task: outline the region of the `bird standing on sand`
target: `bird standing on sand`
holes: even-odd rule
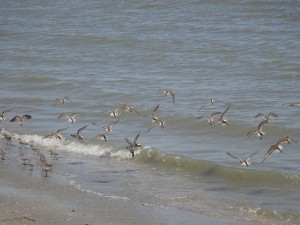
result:
[[[3,140],[6,140],[6,144],[11,144],[11,139],[13,138],[13,134],[10,133],[6,131],[2,128],[1,127],[0,131],[3,136]]]
[[[45,177],[48,177],[48,172],[53,170],[51,168],[48,164],[47,166],[47,163],[43,163],[42,165],[42,169],[45,173]]]
[[[3,161],[5,158],[4,159],[5,155],[5,150],[4,149],[0,149],[0,156]]]
[[[27,162],[28,161],[28,157],[24,155],[25,154],[21,152],[20,155],[21,160],[23,161],[23,165],[27,165],[26,161]]]
[[[32,118],[32,116],[30,115],[26,115],[27,114],[23,115],[19,115],[14,117],[9,121],[12,122],[18,121],[20,122],[20,126],[22,126],[25,121]]]

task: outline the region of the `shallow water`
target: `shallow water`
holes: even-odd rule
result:
[[[295,1],[163,1],[87,1],[18,2],[4,1],[0,3],[1,32],[0,81],[1,91],[0,100],[2,110],[9,109],[14,110],[6,114],[7,119],[1,125],[7,130],[21,135],[28,140],[33,139],[43,146],[58,145],[60,150],[67,151],[76,158],[79,153],[92,165],[97,165],[99,156],[111,160],[126,160],[130,158],[124,138],[133,139],[140,132],[139,142],[144,146],[132,162],[146,165],[145,170],[154,168],[161,173],[172,173],[172,179],[180,180],[182,176],[190,176],[191,188],[183,188],[186,195],[192,194],[199,184],[203,184],[207,193],[214,192],[211,196],[216,196],[224,202],[246,211],[259,208],[258,213],[274,216],[272,212],[280,212],[278,218],[282,221],[295,216],[299,221],[299,187],[300,183],[299,148],[300,133],[299,124],[300,108],[283,106],[289,102],[299,102],[300,75],[299,2]],[[88,142],[97,134],[105,131],[91,124],[107,125],[114,120],[107,112],[124,103],[132,105],[141,115],[124,111],[106,143]],[[263,127],[266,134],[261,140],[254,135],[246,139],[246,134],[260,123],[261,119],[253,117],[260,112],[266,114],[273,112],[279,115]],[[226,115],[229,125],[224,127],[219,124],[211,126],[204,120],[196,120],[199,115],[207,116],[216,111],[224,111],[228,104],[232,105]],[[270,146],[287,135],[294,137],[298,143],[292,143],[284,147],[283,154],[273,153],[264,163],[260,163]],[[157,104],[161,105],[156,116],[167,122],[164,130],[157,127],[146,133],[150,123],[152,111]],[[70,127],[63,133],[66,141],[55,143],[41,139],[62,127]],[[248,156],[258,149],[249,168],[242,168],[238,161],[228,156],[226,151],[242,158]],[[33,118],[21,127],[16,123],[8,123],[9,119],[18,114],[30,114]],[[58,118],[59,113],[82,112],[74,124]],[[83,134],[86,139],[82,145],[69,136],[84,125],[88,125]],[[54,99],[68,95],[74,103],[54,106]],[[165,96],[160,92],[160,88],[171,88],[177,97],[174,105],[170,96]],[[213,105],[207,104],[199,113],[200,108],[210,97],[224,101]],[[88,172],[93,171],[93,166],[74,175],[90,178]],[[87,190],[97,189],[99,182],[89,182]],[[163,183],[165,189],[175,192],[168,184]],[[85,185],[86,180],[81,180],[75,185]]]

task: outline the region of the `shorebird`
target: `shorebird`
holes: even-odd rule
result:
[[[255,115],[255,118],[262,117],[263,117],[263,120],[267,122],[265,123],[268,123],[271,116],[272,117],[278,117],[278,115],[272,112],[267,115],[261,114],[263,113],[257,113],[259,114]]]
[[[68,96],[66,96],[62,98],[56,98],[54,101],[54,103],[55,107],[58,103],[65,104],[65,102],[70,102],[71,103],[72,102]]]
[[[297,143],[297,141],[295,141],[292,137],[288,136],[285,137],[277,141],[277,144],[282,144],[280,145],[289,144],[292,142]]]
[[[67,115],[63,113],[59,115],[58,118],[65,118],[70,122],[73,124],[76,120],[76,116],[79,115],[81,115],[81,113],[74,113]]]
[[[155,126],[159,125],[161,128],[164,128],[165,124],[165,122],[156,118],[153,118],[151,122],[151,124],[147,131],[145,132],[147,133]]]
[[[20,122],[20,126],[22,126],[25,121],[32,118],[32,116],[30,115],[20,115],[13,117],[10,121],[10,122],[14,122],[18,120]]]
[[[152,119],[151,124],[147,131],[145,132],[147,133],[155,126],[160,125],[161,128],[164,128],[165,124],[165,122],[161,120],[158,119],[155,115],[159,107],[159,105],[157,105],[153,111],[152,114]]]
[[[30,170],[32,171],[34,166],[34,161],[32,157],[31,160],[30,158],[27,162],[27,166],[28,165]]]
[[[133,158],[135,155],[135,151],[137,148],[142,146],[142,145],[137,143],[137,140],[140,134],[139,132],[138,134],[135,138],[133,142],[132,143],[129,139],[125,138],[125,141],[130,145],[125,147],[127,148],[125,149],[129,149],[129,153],[130,152]]]
[[[51,148],[51,149],[48,150],[49,153],[52,157],[53,155],[53,159],[55,160],[58,160],[58,154],[59,156],[58,152]]]
[[[213,117],[217,115],[223,113],[221,112],[214,112],[208,117],[200,116],[195,119],[206,119],[210,125],[213,125],[214,123]]]
[[[102,133],[104,134],[99,134],[94,137],[91,141],[98,140],[107,142],[108,138],[108,133]]]
[[[2,128],[0,129],[2,136],[3,134],[3,140],[6,140],[6,144],[11,144],[11,139],[13,138],[13,134],[10,133],[6,131]]]
[[[120,106],[110,111],[108,111],[109,115],[112,117],[116,118],[121,115],[122,111],[121,107]]]
[[[164,95],[165,93],[165,96],[170,95],[168,96],[172,96],[173,103],[175,104],[175,95],[173,91],[169,89],[161,89],[161,91]]]
[[[262,140],[262,139],[265,134],[266,133],[262,131],[263,126],[267,123],[267,120],[263,120],[258,126],[256,129],[252,130],[247,133],[247,137],[249,137],[254,133],[256,133],[258,137]]]
[[[300,106],[300,102],[294,102],[290,103],[285,103],[282,105],[287,106]]]
[[[199,108],[198,112],[206,105],[210,103],[211,105],[218,102],[225,103],[223,101],[215,99],[210,99]]]
[[[282,149],[285,144],[290,144],[292,142],[298,143],[292,138],[293,137],[287,136],[283,138],[278,140],[276,144],[271,145],[269,149],[266,153],[262,161],[263,163],[269,156],[269,155],[273,153],[274,152],[278,152],[278,151],[282,153],[283,153]]]
[[[250,164],[250,159],[259,151],[256,151],[249,156],[244,159],[241,159],[235,156],[228,152],[226,153],[233,158],[237,159],[239,160],[241,165],[243,166],[247,166],[247,168]]]
[[[283,153],[282,149],[283,147],[282,145],[277,142],[277,143],[270,146],[270,147],[264,156],[263,160],[260,162],[262,163],[274,152],[278,152],[278,151],[282,153]]]
[[[4,114],[13,110],[5,110],[1,112],[0,115],[0,122],[5,120]]]
[[[60,139],[61,141],[62,137],[62,132],[67,129],[69,128],[67,127],[65,128],[60,129],[53,133],[49,135],[44,136],[43,138],[53,138]]]
[[[29,145],[29,143],[25,141],[24,142],[21,138],[17,138],[18,143],[19,141],[20,147],[19,146],[20,149],[26,146],[27,145]]]
[[[117,120],[111,123],[107,126],[100,126],[95,123],[91,123],[94,125],[102,128],[106,130],[107,133],[110,133],[112,130],[113,125],[114,125],[119,121],[119,117]]]
[[[0,149],[0,155],[2,160],[5,160],[5,157],[4,159],[6,152],[5,154],[5,150],[4,149]]]
[[[25,154],[21,152],[20,155],[21,160],[23,161],[23,165],[27,165],[26,161],[27,162],[28,161],[28,157],[24,155]]]
[[[129,112],[133,112],[133,111],[137,113],[138,115],[142,116],[136,109],[131,106],[127,104],[123,104],[123,105],[119,107],[121,111],[121,113],[124,111]]]
[[[219,123],[220,121],[223,126],[225,125],[228,125],[228,121],[224,118],[224,116],[227,112],[231,106],[230,104],[221,115],[222,116],[218,119]]]
[[[45,177],[48,177],[48,172],[53,170],[50,168],[52,167],[48,167],[50,166],[45,163],[42,164],[42,169],[45,173]]]
[[[86,126],[79,128],[76,134],[71,134],[71,136],[77,139],[82,143],[83,141],[83,135],[82,137],[81,133],[87,126],[86,124]]]

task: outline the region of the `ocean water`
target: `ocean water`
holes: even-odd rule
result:
[[[101,182],[89,182],[97,173],[97,165],[105,160],[112,164],[121,162],[138,166],[139,170],[124,172],[153,182],[150,189],[154,193],[164,190],[159,199],[174,200],[172,196],[188,210],[200,209],[203,202],[199,196],[203,195],[225,208],[274,219],[280,223],[299,224],[300,150],[300,106],[284,106],[290,102],[300,102],[300,2],[279,0],[245,1],[230,0],[224,1],[149,1],[114,0],[110,1],[4,1],[0,3],[0,101],[1,111],[10,109],[0,127],[27,141],[33,140],[43,147],[54,147],[83,164],[85,169],[74,170],[72,166],[61,166],[62,174],[67,174],[68,182],[85,191],[103,194],[110,183],[117,184],[116,180],[100,180]],[[133,112],[124,112],[108,137],[108,141],[90,141],[105,130],[91,124],[105,126],[116,120],[107,112],[125,103],[135,108],[140,114]],[[261,118],[255,118],[255,114],[275,112],[279,116],[270,120],[263,129],[266,133],[262,140],[253,135],[247,139],[246,134],[261,122]],[[265,162],[260,163],[269,147],[285,136],[292,136],[297,142],[284,146],[283,153],[272,153]],[[230,108],[225,116],[228,120],[227,127],[217,123],[212,126],[205,120],[196,120],[199,115],[207,117],[214,111],[224,111],[230,103]],[[124,138],[132,140],[140,132],[138,142],[144,146],[136,152],[136,157],[131,159]],[[153,109],[159,104],[157,117],[166,122],[165,128],[155,127],[147,133]],[[228,156],[226,151],[243,158],[256,151],[249,168],[241,167],[239,161]],[[62,142],[43,138],[44,136],[67,126]],[[14,115],[30,114],[32,118],[21,127],[16,123],[8,122]],[[74,124],[57,117],[62,113],[67,113],[81,112]],[[83,131],[84,143],[80,143],[69,136],[85,125],[89,126]],[[171,96],[164,96],[161,88],[169,88],[176,94],[176,104],[172,102]],[[54,105],[54,99],[69,96],[73,103]],[[123,193],[120,187],[120,198],[128,199],[138,197],[133,193]],[[211,98],[223,101],[205,105],[199,112],[201,107]]]

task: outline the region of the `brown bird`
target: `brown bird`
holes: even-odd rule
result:
[[[81,133],[87,126],[86,124],[86,126],[79,128],[76,134],[71,134],[71,136],[77,139],[82,143],[83,141],[83,135],[82,137]]]
[[[152,117],[151,124],[147,131],[145,132],[147,133],[155,126],[160,125],[161,128],[164,128],[165,124],[165,122],[161,120],[158,119],[155,115],[159,107],[159,103],[154,109],[152,113]]]
[[[53,133],[49,135],[44,136],[43,138],[55,138],[61,140],[62,138],[62,132],[67,129],[69,128],[68,127],[60,129]]]
[[[60,103],[63,104],[67,103],[65,102],[70,102],[71,103],[72,102],[68,96],[66,96],[62,98],[57,98],[54,100],[54,104],[55,106]]]
[[[232,153],[227,152],[227,154],[233,158],[237,159],[239,160],[241,165],[243,166],[247,166],[247,168],[250,164],[250,159],[259,151],[255,151],[254,153],[244,159],[241,159],[231,154]]]
[[[102,133],[104,134],[99,134],[94,137],[91,141],[98,140],[107,142],[108,138],[108,133]]]
[[[269,155],[273,153],[273,152],[277,152],[278,151],[282,153],[284,152],[282,150],[284,145],[289,144],[292,142],[298,143],[292,138],[293,137],[287,136],[283,138],[278,140],[276,144],[270,146],[269,150],[266,153],[262,161],[263,163],[269,156]]]
[[[25,121],[32,118],[31,115],[20,115],[22,116],[19,115],[14,117],[9,121],[12,122],[19,121],[20,122],[20,126],[22,126]]]
[[[21,160],[23,161],[23,165],[27,165],[26,161],[27,162],[28,161],[28,157],[24,155],[25,154],[21,152],[20,155]]]
[[[165,94],[166,97],[168,95],[171,96],[174,104],[175,104],[175,95],[173,91],[169,89],[161,89],[161,91],[164,95]]]
[[[125,137],[125,141],[130,145],[125,147],[127,148],[125,149],[129,149],[129,151],[133,158],[135,155],[135,151],[137,148],[142,146],[142,145],[137,143],[137,140],[140,134],[139,132],[138,134],[135,138],[133,142],[126,138]]]
[[[70,122],[73,124],[76,120],[76,116],[79,115],[81,115],[81,113],[74,113],[67,115],[63,113],[59,115],[58,118],[65,118]]]
[[[51,168],[48,164],[47,166],[47,163],[43,163],[42,165],[42,169],[45,173],[45,177],[48,177],[48,172],[53,170]]]
[[[5,120],[4,114],[13,110],[5,110],[1,112],[0,115],[0,122]]]
[[[231,106],[230,104],[221,115],[222,116],[218,119],[219,123],[220,121],[223,126],[225,125],[228,125],[228,121],[224,118],[224,116],[227,112]]]
[[[282,150],[283,146],[278,143],[271,145],[270,147],[264,156],[263,160],[260,162],[262,163],[274,152],[278,152],[278,151],[282,153],[284,152]]]
[[[266,123],[268,123],[271,116],[272,117],[278,117],[278,115],[272,112],[267,115],[261,114],[263,113],[258,113],[255,117],[255,118],[262,117],[263,117],[264,121],[266,121]]]
[[[4,158],[6,153],[4,149],[0,149],[0,155],[2,160],[5,160],[5,158]]]
[[[13,134],[10,133],[6,131],[2,128],[1,127],[0,131],[3,136],[3,140],[6,140],[6,144],[11,144],[11,139],[14,137]]]
[[[222,114],[222,112],[214,112],[208,117],[200,116],[195,119],[206,119],[211,126],[212,124],[213,126],[214,122],[213,118],[215,115]]]
[[[205,108],[203,107],[210,103],[211,105],[218,102],[225,103],[223,101],[215,99],[210,99],[199,108],[198,112],[203,108]]]
[[[111,123],[107,126],[100,126],[95,123],[91,123],[94,125],[102,128],[106,130],[107,133],[110,133],[112,130],[113,125],[114,125],[118,122],[120,118],[117,119],[117,120]]]
[[[247,133],[247,137],[249,137],[254,133],[256,133],[259,138],[260,136],[261,141],[262,139],[265,134],[266,133],[262,131],[263,126],[267,123],[267,120],[263,120],[258,126],[256,129],[252,130]]]

